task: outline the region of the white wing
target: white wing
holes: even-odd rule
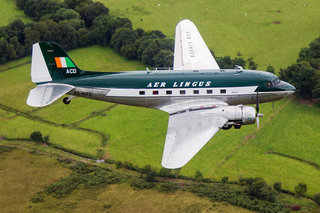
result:
[[[174,70],[188,70],[209,69],[220,69],[214,58],[211,53],[201,36],[195,25],[189,20],[183,20],[178,23],[176,27],[175,40],[174,65]]]
[[[165,145],[162,160],[162,166],[166,168],[172,169],[179,168],[185,165],[219,130],[228,120],[224,117],[218,116],[212,113],[211,110],[198,110],[194,111],[177,114],[170,115]]]

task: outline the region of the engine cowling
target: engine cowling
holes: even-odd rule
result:
[[[228,119],[228,123],[226,123],[225,128],[226,129],[228,129],[227,126],[232,125],[243,125],[254,124],[256,119],[256,111],[254,107],[240,105],[236,106],[228,106],[217,108],[215,109],[219,112],[214,112],[221,115]]]

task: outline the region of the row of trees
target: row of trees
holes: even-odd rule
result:
[[[140,28],[133,30],[131,21],[126,18],[113,17],[109,15],[109,10],[101,3],[90,0],[65,0],[63,2],[52,0],[17,0],[15,4],[29,16],[33,18],[35,22],[26,25],[20,20],[16,20],[7,26],[0,28],[0,64],[29,54],[33,43],[40,41],[54,41],[58,43],[67,50],[79,47],[95,44],[106,46],[110,46],[122,54],[129,59],[137,59],[146,64],[156,67],[172,67],[173,63],[173,55],[174,41],[167,38],[162,32],[157,30],[146,32]],[[228,56],[224,57],[216,57],[217,62],[221,68],[234,68],[236,64],[245,67],[247,63],[249,69],[256,69],[257,65],[252,58],[247,61],[240,57],[232,59]]]
[[[290,66],[285,69],[280,69],[280,78],[292,84],[296,87],[296,95],[302,98],[309,99],[315,99],[316,104],[320,106],[320,37],[310,43],[308,47],[302,48],[299,54],[299,58],[298,58],[296,63]]]
[[[66,0],[63,2],[52,0],[17,0],[17,6],[25,12],[29,16],[33,18],[35,22],[26,25],[20,20],[16,20],[7,26],[0,28],[0,64],[29,54],[32,44],[41,41],[53,41],[58,43],[67,50],[79,47],[95,44],[110,46],[125,56],[130,59],[138,59],[147,64],[159,67],[167,67],[172,66],[173,50],[174,43],[172,39],[167,39],[165,35],[160,31],[154,31],[146,32],[142,29],[133,30],[131,21],[126,18],[121,18],[109,16],[109,9],[99,2],[93,2],[90,0]]]

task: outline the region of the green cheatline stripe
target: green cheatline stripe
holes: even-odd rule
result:
[[[68,68],[71,67],[75,67],[75,66],[72,61],[71,61],[69,57],[65,57],[66,63]]]

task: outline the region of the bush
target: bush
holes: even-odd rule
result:
[[[118,169],[123,168],[123,165],[121,161],[116,161],[116,168]]]
[[[135,180],[131,182],[130,186],[137,190],[145,189],[149,189],[154,187],[156,185],[153,183],[142,180]]]
[[[320,193],[316,194],[313,196],[315,202],[320,205]]]
[[[297,197],[301,197],[306,195],[307,189],[307,185],[303,183],[299,183],[295,188],[294,191],[295,189],[295,194]]]
[[[112,205],[108,203],[109,204],[105,204],[104,203],[103,208],[108,209],[112,207]]]
[[[227,176],[225,176],[221,179],[222,183],[228,183],[228,181],[229,177]]]
[[[155,178],[157,175],[157,173],[153,170],[149,171],[146,175],[146,176],[145,180],[149,182],[155,182],[156,181]]]
[[[159,171],[158,176],[163,177],[174,177],[174,176],[171,171],[172,171],[172,170],[164,168],[161,168]]]
[[[115,161],[111,159],[105,159],[104,162],[110,164],[115,164]]]
[[[119,180],[116,176],[105,171],[101,169],[97,169],[94,173],[95,174],[88,175],[86,179],[85,186],[89,188],[97,188],[105,185],[114,183],[119,182]]]
[[[278,192],[281,192],[282,188],[281,182],[277,182],[273,184],[273,188]]]
[[[31,200],[32,203],[39,203],[44,201],[44,200],[43,196],[39,195],[37,195],[31,198]]]
[[[165,183],[161,184],[160,185],[158,189],[161,192],[174,192],[179,189],[179,187],[177,183],[167,182],[169,183]]]
[[[30,138],[32,141],[39,142],[43,142],[42,133],[39,131],[35,131],[31,133]]]
[[[203,176],[201,172],[197,170],[195,173],[195,175],[194,180],[199,181],[201,181],[203,178]]]

